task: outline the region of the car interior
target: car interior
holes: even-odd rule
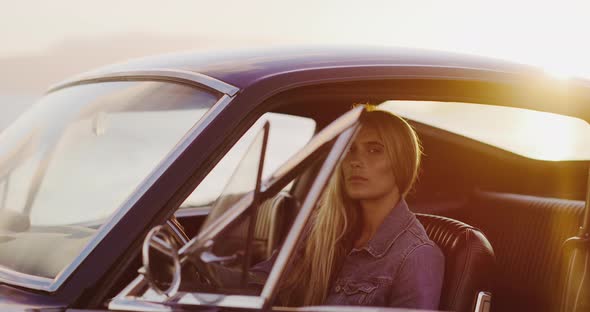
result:
[[[423,160],[419,179],[407,200],[411,209],[416,213],[431,239],[441,247],[446,259],[446,268],[440,310],[473,311],[479,296],[491,296],[491,311],[554,311],[559,303],[556,289],[562,284],[563,242],[576,235],[583,215],[588,162],[553,162],[532,160],[423,124],[410,121],[417,131],[423,145]],[[446,82],[405,80],[401,81],[369,81],[355,84],[339,83],[309,87],[301,87],[280,93],[266,100],[261,107],[266,111],[314,118],[318,131],[349,109],[353,103],[380,103],[386,100],[402,99],[472,102],[486,104],[510,105],[513,101],[531,99],[506,87],[455,81]],[[299,174],[292,188],[263,203],[258,209],[254,235],[253,262],[268,258],[272,252],[279,247],[287,234],[285,230],[296,214],[301,202],[314,179],[318,169],[311,166]],[[176,216],[190,238],[196,235],[206,215],[202,213],[192,214],[179,212]],[[236,139],[261,115],[259,110],[244,118],[244,124],[236,128]],[[233,231],[228,238],[227,248],[242,241],[245,231]],[[479,303],[490,305],[489,297]]]
[[[482,290],[492,293],[491,311],[517,311],[522,310],[553,311],[558,309],[560,288],[563,281],[563,244],[569,238],[577,235],[583,216],[588,162],[557,162],[532,160],[426,125],[410,121],[417,131],[423,146],[422,170],[414,190],[407,199],[410,207],[419,217],[431,237],[443,250],[448,260],[464,252],[471,252],[469,259],[471,263],[454,260],[452,265],[464,265],[463,269],[453,270],[448,262],[440,308],[461,311],[473,310],[476,294]],[[333,100],[343,104],[320,100],[314,104],[296,106],[309,111],[317,111],[319,107],[337,107],[341,110],[349,109],[351,103],[381,103],[384,99],[380,97],[386,88],[395,89],[397,99],[456,101],[505,105],[516,99],[525,101],[531,96],[517,95],[516,91],[492,88],[488,92],[482,91],[491,86],[465,85],[457,82],[446,85],[414,82],[405,85],[385,83],[369,91],[359,87],[326,86],[324,92],[330,93]],[[464,283],[472,282],[472,292],[453,292]],[[453,248],[461,244],[468,244],[461,252]],[[453,285],[449,278],[466,279]],[[333,94],[339,94],[350,101],[340,100]],[[333,88],[347,91],[342,93],[331,92]],[[416,85],[422,86],[424,90],[417,90]],[[452,296],[468,296],[459,299]],[[473,90],[472,95],[464,90]],[[450,277],[456,273],[463,275]],[[322,93],[317,91],[306,94]]]

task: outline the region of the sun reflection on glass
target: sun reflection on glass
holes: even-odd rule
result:
[[[482,142],[528,158],[552,161],[577,160],[590,160],[590,125],[585,121],[577,118],[555,114],[517,108],[467,103],[415,101],[386,101],[379,108],[391,111],[409,119]]]
[[[566,159],[580,153],[583,146],[576,143],[586,138],[586,142],[589,142],[587,134],[588,130],[588,124],[581,120],[554,114],[544,113],[532,111],[522,116],[522,121],[520,125],[511,125],[518,139],[534,158],[546,160],[557,160]]]

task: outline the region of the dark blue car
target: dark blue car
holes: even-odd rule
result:
[[[363,48],[302,48],[179,54],[135,60],[89,72],[50,88],[40,101],[0,134],[0,309],[52,311],[120,310],[138,311],[396,311],[396,307],[281,307],[276,304],[277,285],[287,276],[306,225],[330,174],[358,130],[360,110],[352,105],[370,103],[409,119],[422,140],[424,156],[419,181],[407,200],[431,238],[444,251],[446,266],[439,310],[474,311],[582,311],[590,309],[588,182],[590,153],[590,82],[578,79],[556,80],[538,69],[491,59],[418,50],[371,47]],[[249,281],[248,267],[275,254],[276,259],[268,279],[255,288]],[[223,277],[230,270],[235,278]]]

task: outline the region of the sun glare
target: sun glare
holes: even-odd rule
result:
[[[584,142],[584,138],[588,138],[588,124],[581,120],[569,117],[549,113],[530,111],[522,115],[521,121],[518,125],[513,127],[515,136],[522,142],[523,147],[527,148],[534,158],[545,160],[554,161],[571,158],[578,153],[580,147],[580,142]]]
[[[389,110],[411,120],[444,130],[485,143],[528,158],[550,161],[577,160],[590,159],[590,149],[587,144],[590,140],[590,124],[583,120],[577,118],[556,114],[517,108],[478,104],[445,102],[413,101],[388,101],[379,106],[383,109]]]
[[[571,78],[577,75],[575,69],[570,66],[566,63],[561,63],[559,64],[551,64],[545,65],[544,64],[543,69],[548,76],[561,80],[566,80]]]

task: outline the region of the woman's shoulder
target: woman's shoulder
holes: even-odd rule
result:
[[[414,213],[411,213],[411,216],[408,228],[407,227],[409,233],[415,237],[416,241],[424,243],[427,242],[434,244],[430,238],[429,237],[423,225],[422,224],[415,215]]]
[[[402,235],[401,239],[398,239],[399,244],[396,249],[399,251],[402,250],[406,257],[411,254],[423,253],[427,253],[434,256],[444,256],[438,245],[430,239],[425,229],[418,219],[413,214],[409,221],[405,230]]]

